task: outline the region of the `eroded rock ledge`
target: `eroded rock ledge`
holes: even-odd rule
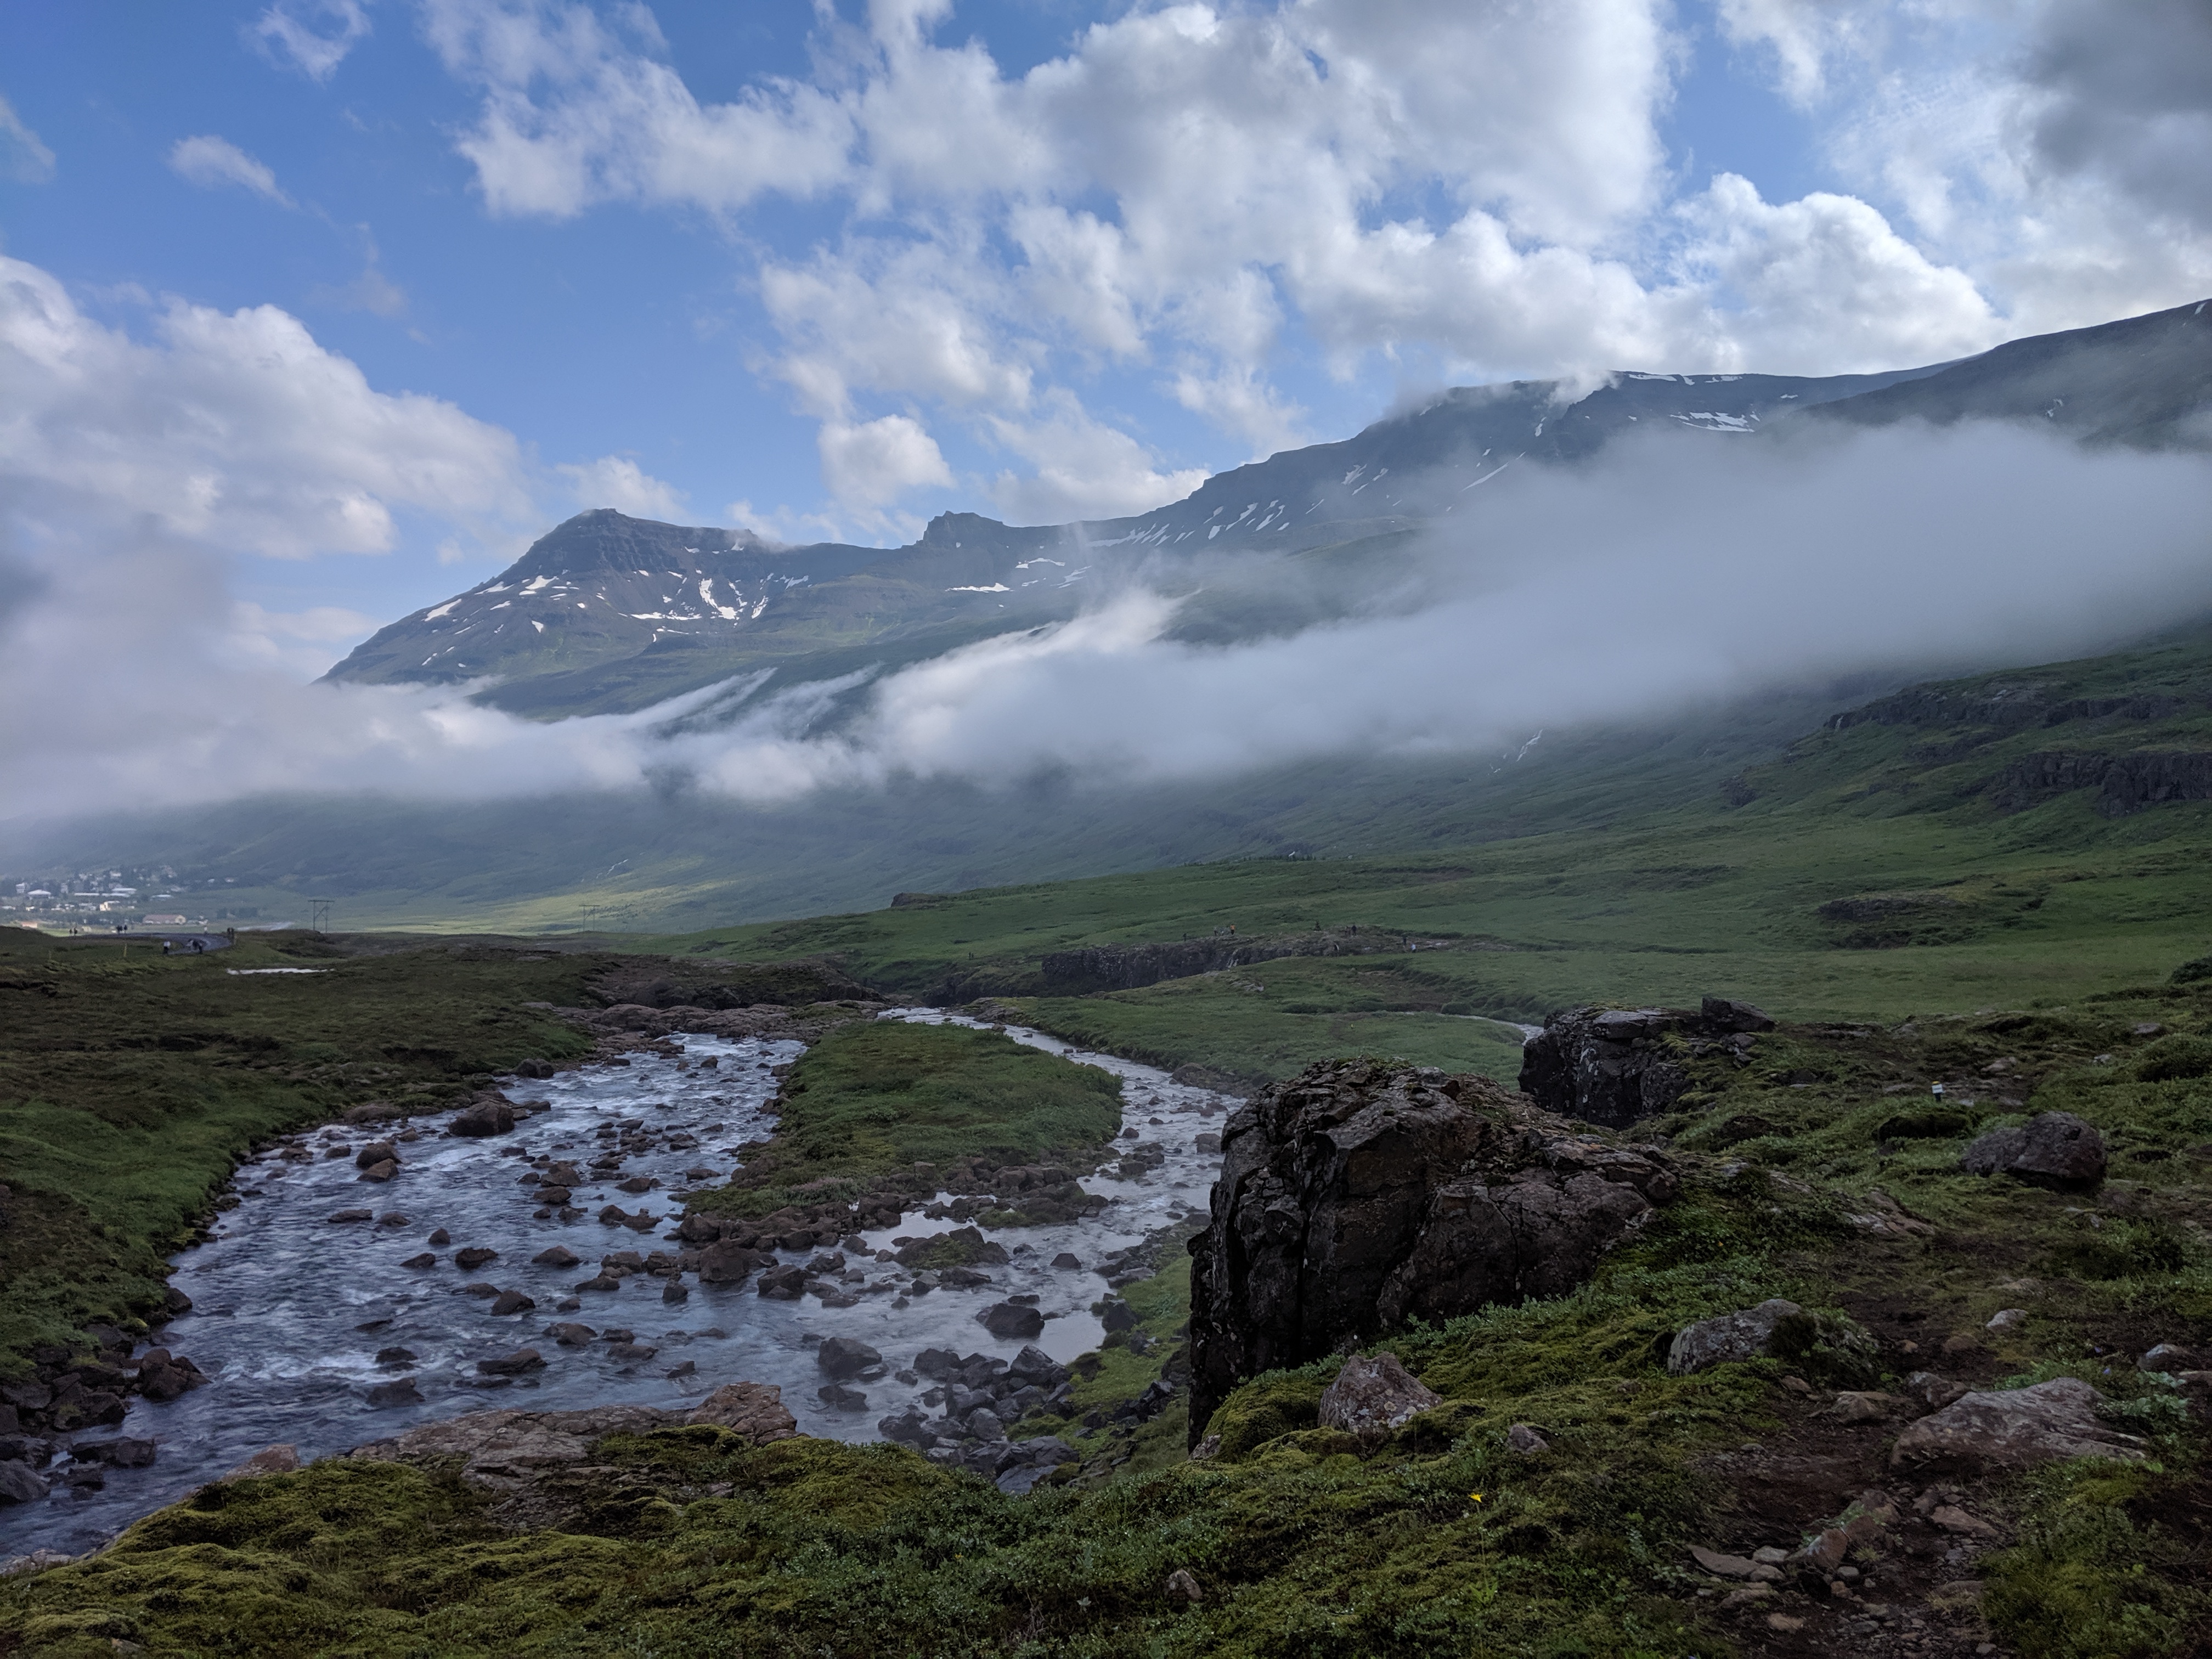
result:
[[[1304,1364],[1415,1316],[1438,1322],[1496,1303],[1559,1295],[1574,1287],[1679,1189],[1678,1177],[1656,1147],[1622,1146],[1559,1117],[1485,1078],[1367,1060],[1324,1062],[1265,1091],[1225,1124],[1224,1174],[1213,1190],[1211,1225],[1194,1239],[1191,1329],[1194,1444],[1220,1401],[1243,1379],[1267,1370]]]

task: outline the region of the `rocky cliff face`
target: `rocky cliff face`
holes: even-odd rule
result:
[[[1414,1316],[1443,1321],[1498,1302],[1555,1295],[1572,1287],[1676,1190],[1676,1179],[1655,1148],[1620,1146],[1570,1125],[1486,1079],[1364,1060],[1324,1062],[1267,1090],[1229,1119],[1209,1229],[1192,1241],[1192,1439],[1196,1443],[1214,1409],[1240,1380],[1268,1369],[1304,1364]]]
[[[1578,1008],[1551,1016],[1542,1032],[1526,1045],[1519,1081],[1522,1090],[1546,1110],[1620,1128],[1668,1109],[1688,1085],[1680,1055],[1712,1052],[1723,1048],[1743,1052],[1758,1032],[1773,1029],[1774,1020],[1750,1004],[1706,997],[1700,1010]]]

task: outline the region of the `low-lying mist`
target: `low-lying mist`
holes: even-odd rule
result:
[[[2085,450],[2030,429],[1987,425],[1732,439],[1676,434],[1615,445],[1598,462],[1571,469],[1518,465],[1492,480],[1415,548],[1377,577],[1377,609],[1284,635],[1209,645],[1170,637],[1179,604],[1139,568],[1073,621],[983,642],[896,672],[758,696],[726,720],[712,690],[640,714],[532,723],[471,702],[457,690],[309,684],[226,654],[229,611],[218,562],[151,534],[24,553],[0,614],[0,692],[11,713],[0,747],[10,787],[3,816],[25,821],[282,793],[369,792],[417,799],[684,787],[751,804],[905,777],[1006,783],[1050,775],[1090,787],[1206,780],[1340,754],[1418,757],[1508,748],[1541,729],[1638,720],[1869,672],[1925,675],[2093,653],[2212,610],[2212,463],[2197,455]]]

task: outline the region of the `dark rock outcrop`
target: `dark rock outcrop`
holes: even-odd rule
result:
[[[1578,1008],[1553,1015],[1524,1048],[1519,1087],[1545,1110],[1619,1128],[1668,1109],[1689,1085],[1683,1058],[1723,1049],[1741,1054],[1754,1034],[1773,1029],[1774,1020],[1753,1005],[1708,996],[1699,1010]]]
[[[1324,1062],[1265,1091],[1227,1121],[1223,1176],[1213,1189],[1211,1225],[1189,1244],[1194,1261],[1190,1328],[1193,1443],[1223,1397],[1242,1379],[1267,1369],[1303,1364],[1414,1315],[1432,1321],[1571,1288],[1677,1188],[1676,1178],[1655,1150],[1619,1147],[1577,1128],[1486,1079],[1364,1060]]]
[[[1999,778],[1992,799],[2001,810],[2021,810],[2074,790],[2094,787],[2100,790],[2094,809],[2107,818],[2126,816],[2148,806],[2166,802],[2212,799],[2212,750],[2148,749],[2118,753],[2054,751],[2032,753],[2014,762]]]
[[[1972,1141],[1962,1154],[1962,1166],[1967,1173],[1984,1176],[2005,1174],[2030,1183],[2064,1190],[2088,1190],[2101,1183],[2106,1170],[2106,1152],[2100,1133],[2083,1120],[2069,1113],[2054,1111],[2039,1114],[2025,1125],[1990,1130]]]

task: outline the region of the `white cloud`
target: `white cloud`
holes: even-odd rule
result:
[[[281,0],[264,9],[248,32],[248,38],[273,62],[288,63],[317,82],[327,81],[339,64],[372,30],[363,0]]]
[[[338,606],[315,606],[299,612],[271,611],[252,602],[240,601],[234,605],[228,641],[230,658],[242,666],[275,670],[304,683],[322,675],[356,644],[376,631],[380,623],[363,613]]]
[[[167,162],[173,170],[191,183],[210,188],[227,184],[239,185],[272,202],[289,206],[292,204],[267,166],[226,140],[210,134],[180,139],[170,150]]]
[[[992,428],[1000,443],[1030,464],[1029,473],[1000,472],[993,490],[998,508],[1012,524],[1048,524],[1135,515],[1185,497],[1206,480],[1205,469],[1188,469],[1170,474],[1158,471],[1148,452],[1128,434],[1091,419],[1074,398],[1063,392],[1048,398],[1049,412],[1039,421],[994,420]]]
[[[228,313],[173,301],[154,318],[153,339],[144,343],[84,316],[50,274],[22,262],[0,257],[0,478],[16,509],[52,526],[153,525],[163,533],[228,550],[293,558],[323,552],[382,553],[396,544],[395,514],[418,513],[482,540],[502,541],[536,516],[530,482],[514,436],[434,398],[374,391],[355,363],[321,347],[295,317],[266,305]]]
[[[3,96],[0,98],[0,176],[20,183],[38,184],[47,182],[54,176],[56,157]]]
[[[572,482],[576,503],[586,510],[609,507],[634,517],[679,523],[687,511],[682,492],[661,480],[644,472],[633,459],[610,455],[583,465],[562,465],[556,469]]]
[[[866,509],[884,507],[911,489],[934,485],[951,485],[953,477],[936,442],[920,423],[906,415],[891,415],[856,425],[836,419],[823,422],[817,437],[823,478],[834,498],[853,507]]]

